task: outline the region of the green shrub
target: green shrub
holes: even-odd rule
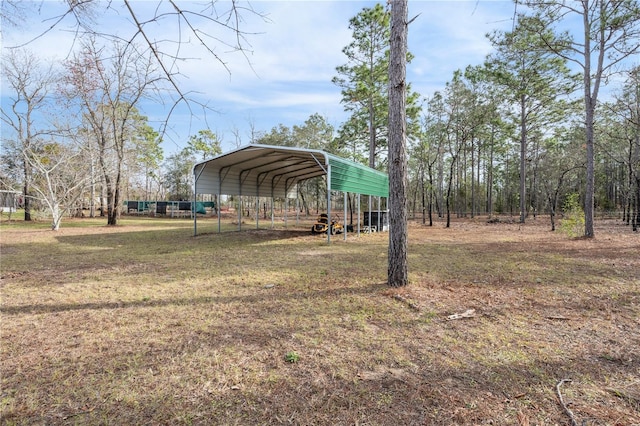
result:
[[[579,194],[573,193],[568,195],[563,205],[563,217],[560,224],[560,231],[572,238],[576,238],[584,235],[585,223],[585,217],[583,208],[579,201]]]
[[[285,356],[285,361],[290,363],[294,363],[298,362],[300,357],[298,353],[294,351],[290,351],[292,352],[288,352]]]

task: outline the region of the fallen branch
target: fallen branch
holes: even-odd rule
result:
[[[475,309],[468,309],[468,310],[462,313],[458,313],[447,316],[448,320],[453,320],[465,318],[470,318],[475,317]]]
[[[567,382],[568,383],[572,382],[572,380],[568,379],[561,379],[556,385],[556,392],[560,403],[562,407],[566,414],[570,417],[572,426],[578,426],[577,420],[576,420],[574,415],[572,412],[565,403],[562,395],[560,389],[563,383]]]
[[[556,320],[570,320],[570,318],[564,316],[558,315],[551,315],[546,317],[547,319]]]
[[[394,299],[404,303],[410,308],[416,311],[420,311],[420,310],[419,306],[418,306],[406,298],[401,295],[397,294],[396,293],[393,297]]]

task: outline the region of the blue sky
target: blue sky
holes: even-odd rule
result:
[[[219,45],[216,51],[227,64],[229,72],[194,43],[183,46],[181,53],[193,59],[180,64],[181,87],[217,111],[204,114],[196,107],[190,112],[185,108],[178,109],[172,117],[163,147],[168,154],[180,148],[191,134],[208,127],[222,137],[224,152],[236,147],[236,133],[242,144],[249,143],[251,130],[268,131],[279,124],[290,126],[302,124],[311,114],[319,113],[337,128],[347,117],[340,102],[340,89],[331,83],[336,67],[347,62],[341,50],[352,40],[347,21],[365,7],[372,7],[376,2],[334,1],[253,1],[252,5],[255,10],[266,15],[268,19],[264,20],[250,14],[243,14],[245,21],[242,28],[249,32],[246,58]],[[455,70],[480,63],[492,49],[484,34],[496,29],[511,30],[514,5],[512,1],[409,1],[409,18],[418,15],[409,30],[409,49],[416,57],[407,69],[408,78],[417,92],[426,97],[443,88]],[[60,1],[33,2],[39,9],[41,14],[31,13],[23,28],[3,28],[3,48],[24,42],[52,23],[43,19],[61,13]],[[54,29],[30,44],[29,48],[44,58],[64,59],[73,48],[73,36],[67,23],[63,22]],[[114,1],[111,13],[96,17],[97,22],[126,36],[134,29],[123,6]],[[141,108],[156,128],[170,107],[156,104],[144,104]],[[173,22],[163,22],[154,37],[169,38],[177,31]],[[158,2],[137,0],[132,3],[141,10]],[[203,3],[194,3],[195,10]],[[184,8],[189,2],[181,1]]]

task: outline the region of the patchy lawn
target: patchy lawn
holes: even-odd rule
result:
[[[192,223],[187,220],[124,219],[121,226],[108,228],[101,221],[67,220],[58,233],[41,225],[1,224],[1,260],[0,423],[10,425],[99,424],[158,424],[246,425],[253,424],[400,425],[570,425],[572,417],[580,425],[640,425],[640,236],[615,220],[596,222],[596,239],[572,239],[548,231],[548,221],[530,219],[526,225],[504,222],[490,224],[484,219],[454,221],[451,229],[411,224],[409,237],[410,287],[395,290],[386,286],[388,234],[336,237],[329,246],[325,237],[310,235],[310,224],[279,229],[192,236]],[[215,218],[198,221],[199,229],[214,228]]]

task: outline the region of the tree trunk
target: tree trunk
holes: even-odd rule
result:
[[[438,213],[438,217],[442,219],[444,212],[444,153],[439,149],[438,155],[437,166],[437,180],[438,184],[436,197],[436,208]]]
[[[94,161],[91,155],[90,174],[91,174],[90,179],[90,202],[89,206],[90,214],[91,219],[95,217],[95,199],[96,189],[95,176]]]
[[[428,213],[429,221],[429,226],[433,226],[433,201],[435,197],[434,190],[434,188],[432,166],[430,166],[429,169],[429,180],[430,184],[429,195]],[[437,204],[437,200],[436,198],[436,202]]]
[[[375,161],[376,139],[376,130],[374,120],[375,120],[373,100],[369,97],[368,105],[369,113],[369,168],[375,168]]]
[[[114,201],[114,194],[111,188],[109,186],[107,189],[107,225],[116,225],[116,221],[114,212],[115,212],[116,207]]]
[[[60,227],[60,224],[63,213],[61,210],[59,205],[54,203],[51,209],[52,214],[52,218],[51,229],[54,231],[58,231]]]
[[[594,209],[595,179],[594,150],[594,118],[596,97],[592,97],[592,82],[591,51],[590,16],[588,8],[588,2],[581,4],[584,8],[583,15],[584,42],[583,51],[584,58],[583,75],[583,79],[585,98],[585,117],[586,139],[586,183],[584,203],[585,225],[585,237],[594,238],[594,225],[593,221]],[[596,75],[594,93],[597,94],[597,90],[599,83],[599,79]],[[604,50],[600,50],[600,55],[604,54]]]
[[[480,196],[481,169],[482,165],[482,154],[481,150],[482,146],[479,139],[477,145],[478,150],[477,154],[476,183],[477,189],[476,187],[477,198],[481,197]],[[480,208],[481,203],[474,197],[473,199],[475,204],[476,212],[477,214],[481,214],[481,206]],[[485,183],[486,181],[486,173],[484,173],[485,177]]]
[[[108,225],[116,226],[119,218],[120,208],[120,176],[119,172],[116,178],[116,183],[113,200],[113,208],[111,214],[108,218]]]
[[[520,223],[525,223],[526,213],[526,150],[527,142],[525,108],[525,103],[526,97],[522,93],[520,101],[520,175],[520,186],[519,190],[520,194]]]
[[[494,146],[494,134],[495,134],[493,126],[492,126],[490,146],[490,155],[489,157],[487,185],[487,209],[488,215],[491,219],[493,212],[493,168]]]
[[[105,192],[104,185],[103,185],[100,190],[100,198],[99,196],[100,202],[100,208],[99,206],[100,213],[100,217],[104,217],[106,208],[105,205],[105,197],[104,190]]]
[[[475,196],[476,198],[475,189],[476,184],[474,171],[475,169],[475,151],[474,136],[472,135],[470,142],[471,164],[470,170],[471,172],[471,189],[470,212],[470,217],[473,218],[475,217]]]
[[[397,0],[391,2],[391,32],[389,74],[389,180],[390,184],[389,199],[389,213],[390,225],[388,267],[388,285],[394,287],[404,286],[408,284],[407,239],[406,178],[407,170],[406,147],[406,73],[408,0]]]
[[[31,168],[26,158],[23,158],[24,164],[23,163],[24,181],[23,191],[24,205],[24,221],[32,221],[31,212],[30,184],[31,178]]]
[[[23,188],[24,208],[24,220],[27,221],[32,221],[31,212],[31,201],[29,195],[29,186],[26,180]]]
[[[302,201],[302,205],[306,216],[308,216],[310,215],[309,208],[304,196],[304,194],[301,190],[300,194]],[[266,209],[265,211],[265,220],[266,218]]]
[[[451,159],[451,164],[450,169],[447,189],[446,194],[446,228],[450,228],[450,211],[451,205],[450,200],[451,194],[452,182],[454,171],[455,163],[457,160],[457,155]]]
[[[594,110],[590,95],[586,97],[587,106],[586,117],[586,182],[584,211],[585,215],[585,237],[594,238],[594,205],[595,183],[594,138]]]
[[[632,228],[633,232],[638,232],[638,228],[640,228],[640,178],[636,178],[636,182],[635,195],[633,198],[635,199],[635,212],[633,212],[633,221]]]
[[[425,182],[424,169],[422,166],[420,174],[421,192],[421,197],[422,219],[423,226],[426,222],[426,199]]]

